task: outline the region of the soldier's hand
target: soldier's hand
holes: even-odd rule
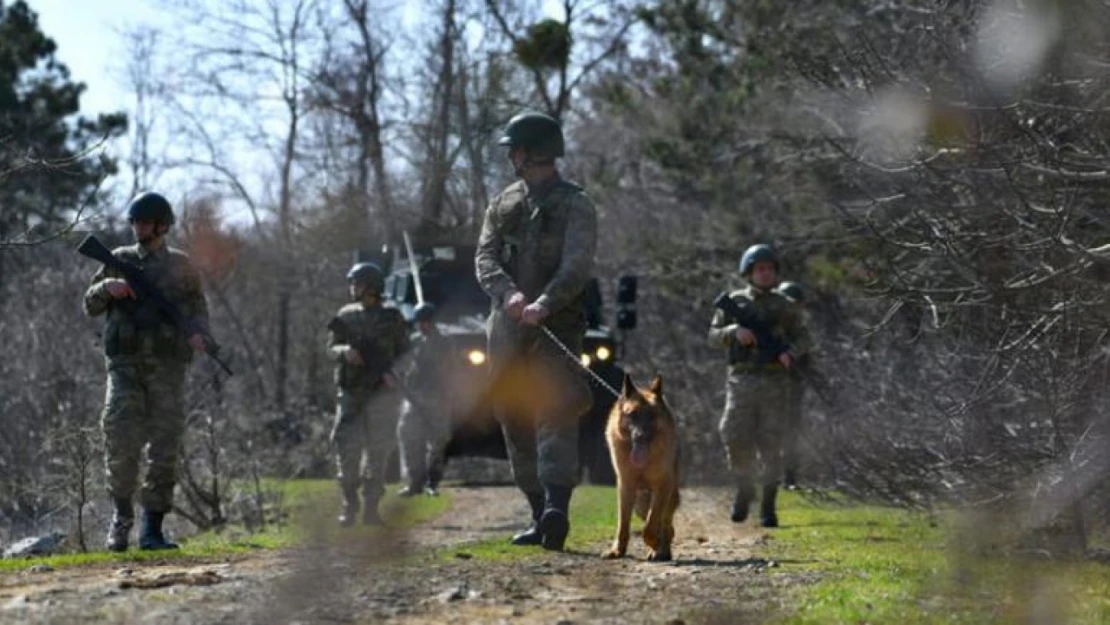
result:
[[[359,352],[355,348],[348,346],[344,354],[347,363],[356,366],[363,366],[364,362]]]
[[[515,320],[519,320],[527,303],[527,299],[525,295],[518,291],[514,291],[506,299],[504,303],[504,309],[510,317]]]
[[[750,330],[740,326],[737,330],[735,335],[737,339],[743,346],[750,347],[756,345],[757,341],[755,334]]]
[[[129,297],[135,299],[136,295],[130,285],[123,279],[112,278],[104,281],[104,287],[112,299],[120,299]]]
[[[193,350],[199,352],[203,353],[207,351],[207,344],[202,334],[197,333],[188,337],[188,343]]]
[[[532,303],[525,307],[522,312],[522,320],[525,324],[534,325],[540,325],[544,319],[548,316],[549,312],[545,306],[537,303]]]
[[[397,388],[397,380],[393,374],[389,372],[382,373],[382,381],[384,385],[388,388],[393,389]]]
[[[778,356],[778,360],[784,367],[788,369],[792,368],[793,364],[793,359],[789,353],[783,352]]]

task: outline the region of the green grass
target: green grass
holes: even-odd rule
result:
[[[951,522],[943,519],[931,521],[923,515],[880,507],[816,505],[790,493],[784,495],[780,517],[785,527],[773,531],[770,544],[760,556],[778,559],[784,566],[773,570],[784,575],[806,570],[821,575],[818,583],[794,589],[795,613],[778,621],[780,625],[895,623],[902,625],[977,625],[1040,622],[1090,624],[1110,622],[1110,567],[1095,563],[973,558],[950,547]],[[1053,616],[1044,620],[1028,621],[1025,616],[1032,609],[1048,610]]]
[[[345,529],[335,528],[334,517],[340,506],[337,489],[333,480],[268,480],[263,487],[280,495],[281,506],[287,511],[287,521],[281,524],[268,524],[264,530],[249,532],[241,526],[231,526],[180,539],[181,550],[168,552],[144,552],[136,549],[137,530],[132,531],[133,546],[129,551],[119,554],[103,551],[97,551],[24,559],[0,559],[0,572],[20,570],[37,565],[46,565],[54,568],[114,563],[145,562],[202,562],[220,560],[262,549],[278,549],[299,544],[314,528],[325,527],[325,538],[355,535],[376,530],[357,527]],[[380,507],[390,529],[405,528],[437,517],[450,507],[452,500],[449,488],[438,497],[401,498],[396,496],[397,485],[390,485]],[[87,536],[91,548],[99,548],[102,535]]]

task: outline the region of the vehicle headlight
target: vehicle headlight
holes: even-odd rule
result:
[[[473,365],[478,366],[483,365],[486,361],[486,355],[481,349],[472,349],[467,354],[467,360]]]
[[[600,346],[596,351],[596,356],[599,361],[606,361],[610,359],[612,355],[611,350],[606,346]]]
[[[582,354],[581,359],[583,366],[588,367],[589,367],[592,361],[592,358],[587,354]]]

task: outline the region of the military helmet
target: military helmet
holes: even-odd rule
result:
[[[801,284],[791,281],[783,281],[778,288],[779,292],[797,302],[802,302],[804,299],[804,290]]]
[[[352,281],[360,284],[368,288],[377,293],[381,293],[384,286],[384,278],[381,270],[376,264],[368,262],[358,262],[351,267],[346,276],[348,281]]]
[[[413,313],[413,320],[416,322],[429,321],[433,321],[436,311],[436,307],[431,302],[422,302],[415,307]]]
[[[766,244],[756,244],[748,248],[744,253],[739,264],[739,270],[742,276],[749,275],[755,263],[766,261],[774,263],[776,270],[779,268],[779,262],[777,256],[772,247]]]
[[[143,192],[132,199],[127,208],[127,217],[129,221],[148,221],[170,225],[174,224],[175,218],[169,201],[163,196],[154,192]]]
[[[507,124],[498,144],[515,148],[524,148],[536,156],[556,158],[564,156],[564,139],[561,126],[557,120],[546,114],[535,112],[526,112],[514,116]]]

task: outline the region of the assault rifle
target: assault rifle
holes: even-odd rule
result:
[[[761,365],[775,363],[780,355],[789,349],[789,345],[777,338],[767,326],[760,321],[753,310],[739,305],[726,292],[722,292],[713,302],[714,307],[721,310],[735,322],[751,331],[755,335],[758,352],[757,363]]]
[[[187,337],[197,334],[202,335],[206,349],[205,353],[215,361],[229,376],[233,374],[232,369],[219,357],[220,347],[204,326],[193,320],[186,319],[177,307],[171,302],[145,277],[141,268],[133,263],[116,258],[106,246],[93,234],[88,234],[76,249],[80,254],[101,262],[104,266],[121,274],[134,292],[141,306],[153,307],[153,312],[169,319],[179,332]]]
[[[726,292],[722,292],[713,302],[714,307],[721,310],[735,322],[751,331],[755,335],[758,352],[757,363],[763,365],[777,362],[780,355],[788,351],[789,345],[775,336],[770,329],[758,319],[753,310],[739,305]],[[827,394],[827,389],[821,380],[808,369],[809,359],[807,355],[793,360],[789,372],[809,385],[826,404],[832,403]]]
[[[327,325],[327,329],[335,334],[337,339],[348,345],[357,351],[362,359],[367,376],[375,386],[381,383],[383,375],[389,372],[392,363],[386,361],[380,349],[371,341],[367,339],[352,339],[353,334],[347,323],[338,317],[333,317]]]

